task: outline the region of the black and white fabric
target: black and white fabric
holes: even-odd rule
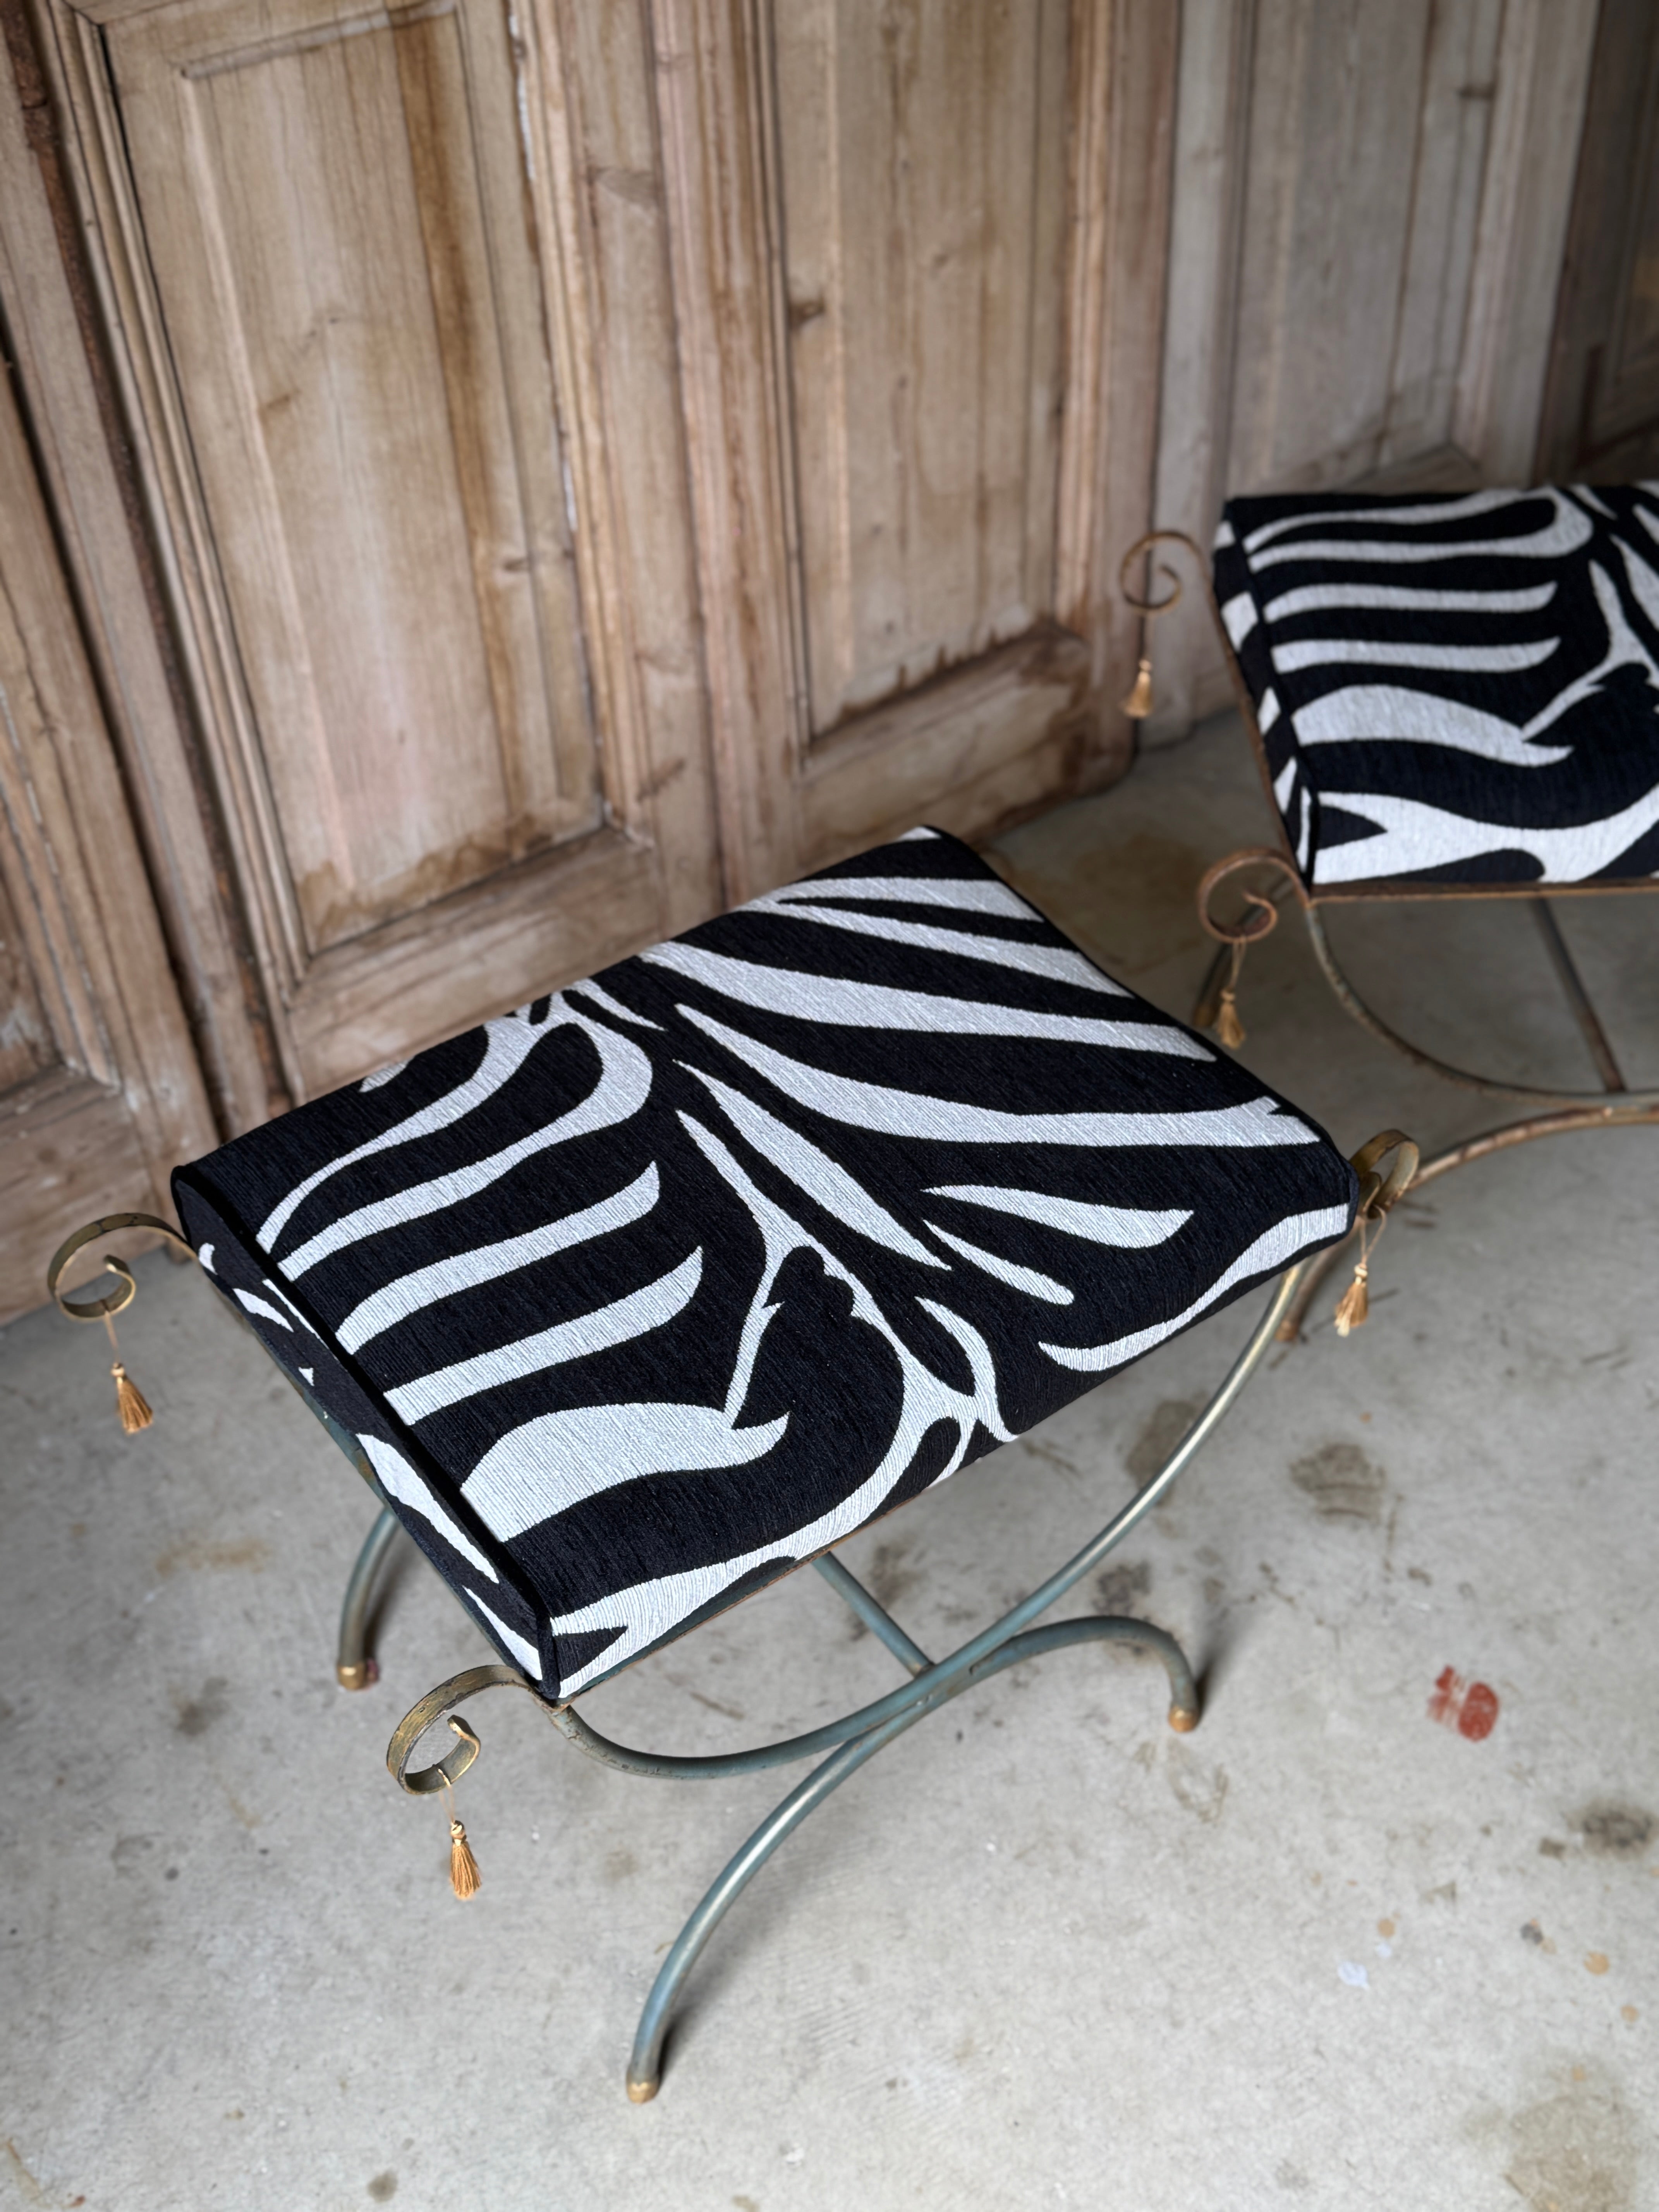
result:
[[[1313,888],[1398,880],[1455,884],[1636,880],[1659,875],[1659,485],[1388,497],[1333,495],[1241,498],[1228,503],[1214,547],[1214,583],[1222,616],[1256,708],[1277,803],[1304,880]]]
[[[513,1664],[567,1696],[927,1488],[1350,1226],[1354,1177],[1323,1133],[1241,1068],[1106,976],[961,843],[921,830],[708,924],[240,1137],[174,1177],[179,1214],[204,1267],[274,1355],[361,1443],[404,1523]]]

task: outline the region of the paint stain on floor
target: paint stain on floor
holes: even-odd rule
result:
[[[1546,2096],[1515,2114],[1510,2124],[1510,2147],[1504,2177],[1532,2212],[1637,2212],[1638,2155],[1632,2124],[1612,2079],[1576,2066],[1566,2090]]]
[[[1201,1408],[1196,1400],[1170,1400],[1160,1402],[1145,1421],[1125,1456],[1124,1466],[1138,1488],[1143,1488],[1156,1477],[1192,1425]]]
[[[208,1677],[198,1697],[186,1698],[174,1692],[177,1717],[175,1726],[179,1732],[193,1738],[205,1734],[228,1710],[228,1684],[224,1677]]]
[[[1220,1819],[1230,1785],[1228,1774],[1223,1767],[1208,1767],[1178,1744],[1170,1745],[1167,1772],[1170,1788],[1182,1807],[1206,1825],[1212,1825]]]
[[[1093,1589],[1100,1611],[1107,1615],[1122,1615],[1134,1613],[1137,1601],[1145,1597],[1151,1589],[1152,1571],[1150,1562],[1119,1563],[1103,1571],[1097,1577]]]
[[[1376,1524],[1381,1522],[1387,1486],[1386,1471],[1352,1443],[1331,1442],[1291,1464],[1291,1481],[1310,1498],[1321,1519],[1334,1522],[1354,1522]]]
[[[155,1560],[155,1571],[164,1579],[179,1571],[261,1571],[270,1560],[270,1547],[264,1539],[257,1536],[231,1540],[214,1540],[186,1537],[171,1546]]]
[[[1659,1827],[1659,1818],[1646,1809],[1620,1801],[1595,1801],[1572,1815],[1572,1826],[1582,1836],[1585,1850],[1595,1856],[1613,1858],[1633,1858],[1644,1855]]]
[[[1443,1668],[1426,1704],[1427,1717],[1472,1741],[1482,1741],[1492,1733],[1499,1714],[1500,1703],[1496,1692],[1482,1680],[1468,1682],[1449,1665]]]

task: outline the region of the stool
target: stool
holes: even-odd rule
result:
[[[1211,611],[1279,833],[1274,846],[1240,848],[1210,868],[1198,888],[1199,916],[1219,947],[1192,1016],[1230,1048],[1244,1042],[1237,994],[1245,948],[1272,930],[1286,896],[1297,903],[1321,969],[1342,1007],[1364,1029],[1420,1067],[1477,1092],[1565,1103],[1486,1132],[1420,1167],[1419,1184],[1491,1152],[1545,1135],[1659,1120],[1659,1092],[1631,1090],[1551,908],[1553,896],[1649,892],[1659,888],[1659,487],[1638,485],[1389,496],[1337,493],[1242,497],[1227,502],[1214,543]],[[1526,900],[1600,1079],[1595,1092],[1527,1085],[1453,1066],[1405,1038],[1367,1005],[1337,962],[1320,909],[1333,903],[1474,897]],[[1202,550],[1182,532],[1153,531],[1131,548],[1121,568],[1125,596],[1147,624],[1179,601],[1180,579],[1162,599],[1131,590],[1130,570],[1160,543],[1181,544],[1204,568]],[[1214,894],[1234,877],[1249,883],[1242,916],[1219,917]],[[1144,717],[1152,702],[1146,649],[1127,713]]]
[[[627,1773],[711,1779],[829,1754],[734,1856],[671,1949],[642,2015],[626,2083],[635,2101],[656,2094],[672,2003],[714,1925],[783,1838],[869,1757],[965,1689],[1019,1662],[1077,1644],[1122,1640],[1147,1649],[1167,1671],[1174,1727],[1196,1725],[1200,1694],[1180,1646],[1151,1624],[1110,1615],[1036,1624],[1147,1514],[1214,1429],[1272,1341],[1308,1259],[1384,1214],[1415,1168],[1416,1147],[1389,1131],[1347,1163],[1318,1127],[1251,1075],[1103,974],[964,845],[920,829],[287,1114],[174,1175],[180,1222],[199,1262],[354,1464],[382,1506],[348,1586],[338,1667],[347,1688],[372,1680],[364,1626],[377,1568],[402,1526],[449,1585],[497,1656],[432,1691],[397,1728],[387,1763],[411,1794],[446,1792],[478,1755],[478,1736],[455,1708],[498,1686],[526,1693],[577,1748]],[[933,1661],[833,1555],[833,1545],[994,1449],[1182,1329],[1276,1276],[1267,1310],[1231,1371],[1158,1475],[1040,1588],[945,1659]],[[711,1758],[640,1752],[605,1740],[580,1716],[582,1692],[808,1562],[892,1652],[910,1678],[885,1697],[792,1740]],[[419,1740],[446,1721],[457,1741],[434,1765],[412,1765]],[[69,1310],[97,1321],[131,1294],[119,1291]],[[474,1880],[456,1823],[458,1889]]]

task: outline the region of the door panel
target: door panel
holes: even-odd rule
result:
[[[1471,256],[1492,110],[1500,0],[1465,0],[1449,7],[1408,0],[1382,9],[1353,0],[1263,0],[1257,16],[1229,467],[1231,489],[1316,488],[1356,478],[1449,441]]]
[[[1146,526],[1155,413],[1176,13],[1120,0],[1019,0],[971,9],[934,0],[659,0],[654,9],[665,165],[728,888],[742,896],[946,809],[968,834],[1122,770],[1129,729],[1115,707],[1133,672],[1133,638],[1107,574],[1115,548]]]
[[[148,242],[246,682],[282,897],[302,958],[489,874],[539,845],[595,826],[598,797],[592,739],[583,709],[574,601],[537,273],[511,141],[507,177],[496,183],[480,152],[513,111],[513,85],[499,10],[443,5],[355,17],[292,0],[285,6],[166,7],[108,27],[112,67]]]
[[[526,0],[515,14],[495,0],[40,0],[77,234],[102,324],[211,823],[227,857],[210,886],[244,928],[289,1094],[307,1097],[926,815],[975,835],[1127,766],[1135,629],[1115,595],[1116,552],[1149,520],[1177,16],[1129,0]],[[152,737],[137,732],[132,774],[147,790]]]
[[[1115,597],[1116,551],[1149,519],[1176,14],[1127,0],[40,0],[39,85],[22,88],[56,237],[0,200],[0,309],[27,339],[17,356],[70,562],[228,1127],[345,1081],[806,868],[929,816],[971,836],[1123,769],[1135,629]],[[0,1073],[107,1118],[118,1057],[69,1054],[45,978],[61,972],[32,942]],[[130,1187],[134,1158],[107,1128],[91,1148]],[[71,331],[86,356],[66,402],[53,369]]]
[[[1091,655],[1081,638],[1048,624],[933,684],[914,689],[858,718],[842,744],[813,746],[801,781],[811,840],[804,865],[876,842],[901,821],[921,820],[971,838],[989,823],[1024,813],[1074,787],[1081,767]]]
[[[1659,470],[1659,15],[1647,0],[1603,0],[1539,449],[1539,471],[1547,478],[1613,482],[1650,477]]]
[[[159,532],[211,776],[291,1095],[310,1096],[702,917],[720,900],[704,707],[695,688],[695,612],[671,573],[686,542],[671,340],[653,295],[666,276],[660,216],[635,224],[617,252],[589,142],[649,128],[649,70],[620,18],[572,40],[549,0],[527,47],[495,0],[423,0],[390,10],[337,0],[172,0],[161,8],[95,3],[52,18],[98,275]],[[649,438],[614,420],[619,387],[654,414]]]
[[[1599,0],[1401,0],[1385,9],[1359,0],[1184,0],[1171,253],[1175,276],[1165,334],[1156,507],[1159,521],[1208,544],[1226,496],[1250,492],[1339,488],[1449,489],[1524,479],[1533,449]],[[1231,686],[1202,597],[1194,593],[1155,630],[1160,707],[1148,730],[1153,741],[1177,734],[1231,699]]]
[[[21,1083],[48,1070],[55,1058],[51,1033],[27,955],[17,915],[3,881],[0,879],[0,1098]]]
[[[1044,121],[1064,110],[1068,26],[1060,0],[1000,9],[844,8],[830,0],[789,0],[775,10],[783,270],[788,333],[789,421],[799,515],[810,733],[821,737],[854,714],[1023,634],[1054,607],[1054,529],[1063,342],[1064,142]]]
[[[54,1247],[87,1217],[136,1207],[167,1210],[167,1176],[173,1163],[210,1147],[215,1133],[133,829],[9,383],[0,386],[0,1323],[42,1301],[46,1263]]]

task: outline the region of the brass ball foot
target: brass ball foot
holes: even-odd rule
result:
[[[1198,1727],[1200,1716],[1198,1709],[1172,1705],[1169,1713],[1169,1725],[1177,1733],[1189,1733]]]
[[[379,1678],[378,1664],[372,1657],[361,1662],[337,1663],[336,1672],[337,1683],[341,1688],[349,1691],[362,1691],[372,1686]]]
[[[631,2102],[639,2105],[651,2101],[656,2097],[659,2086],[659,2079],[641,2081],[629,2075],[626,2081],[627,2095]]]

